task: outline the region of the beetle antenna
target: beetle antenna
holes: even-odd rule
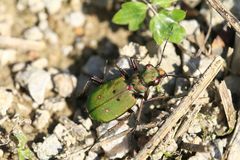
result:
[[[160,60],[156,66],[159,67],[160,67],[160,65],[162,61],[164,54],[165,49],[169,39],[172,33],[173,27],[172,25],[171,27],[171,31],[169,35],[164,44],[163,49],[161,52],[161,56]],[[158,51],[160,51],[161,47],[159,45]]]
[[[183,76],[179,75],[167,74],[166,76],[178,78],[186,78],[187,79],[192,78],[197,79],[199,77],[191,76]]]
[[[158,62],[157,67],[159,67],[162,61],[164,54],[165,49],[168,41],[168,38],[165,42],[163,49],[164,50],[162,50],[160,55],[161,55],[160,61]],[[161,47],[159,45],[158,51],[160,51]]]

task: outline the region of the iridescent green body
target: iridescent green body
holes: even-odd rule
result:
[[[143,71],[134,73],[130,78],[126,79],[123,76],[106,82],[95,89],[88,98],[87,103],[87,108],[91,118],[100,122],[108,122],[117,118],[120,116],[133,106],[136,102],[136,97],[141,94],[146,92],[149,86],[153,86],[159,84],[160,80],[165,74],[163,70],[159,68],[159,69],[149,64],[150,65],[146,65]]]

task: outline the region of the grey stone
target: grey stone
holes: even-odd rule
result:
[[[45,92],[49,89],[50,89],[51,82],[51,78],[49,73],[41,69],[30,67],[28,67],[27,70],[20,72],[18,72],[15,78],[16,83],[17,82],[23,87],[27,89],[28,89],[29,93],[33,99],[33,100],[39,104],[42,104],[44,100],[45,96]]]
[[[108,142],[101,144],[102,149],[103,149],[107,156],[111,159],[122,158],[129,152],[130,149],[129,138],[132,136],[129,134],[125,135],[123,135]],[[98,137],[104,134],[111,128],[119,122],[115,120],[108,123],[103,124],[97,128]],[[115,135],[125,131],[129,129],[127,122],[117,128],[115,128],[113,135],[107,135],[105,138],[115,137],[113,136]]]
[[[53,135],[48,136],[44,141],[43,143],[37,143],[37,144],[34,148],[34,150],[40,160],[47,160],[56,155],[57,155],[62,148],[62,144],[61,144],[56,136],[56,135],[53,134]]]

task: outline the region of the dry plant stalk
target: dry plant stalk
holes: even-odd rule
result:
[[[175,140],[176,140],[184,134],[188,129],[192,122],[194,118],[196,118],[198,112],[201,110],[202,106],[203,105],[198,105],[194,107],[194,108],[188,116],[190,118],[185,119],[180,126],[177,132],[176,133],[175,138],[174,136]]]
[[[152,138],[139,152],[136,156],[135,160],[141,160],[145,159],[153,152],[156,147],[165,137],[177,123],[180,119],[182,117],[187,114],[187,112],[191,109],[192,105],[197,99],[203,91],[207,88],[210,83],[221,69],[224,63],[224,60],[219,56],[214,59],[214,60],[208,68],[204,73],[203,75],[194,86],[190,91],[187,96],[183,99],[179,105],[173,112],[171,115],[160,128],[157,132]]]
[[[230,91],[227,87],[225,81],[222,81],[218,87],[219,94],[221,98],[223,106],[227,120],[228,125],[229,129],[228,130],[225,134],[228,134],[232,132],[235,126],[236,122],[236,112],[233,105],[232,100],[231,92]]]
[[[226,147],[227,149],[224,154],[224,158],[222,159],[227,160],[232,160],[239,159],[239,155],[240,143],[239,144],[240,140],[240,111],[238,111],[238,117],[235,129],[230,141],[227,147]]]
[[[229,11],[226,9],[225,8],[222,3],[218,0],[207,0],[212,7],[228,22],[229,22],[229,23],[240,35],[240,23],[236,17]]]
[[[19,38],[10,37],[4,36],[0,36],[0,48],[12,48],[22,50],[31,50],[38,51],[42,50],[46,48],[46,44],[42,41],[38,41],[26,40]]]

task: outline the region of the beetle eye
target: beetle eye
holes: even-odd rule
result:
[[[167,76],[166,75],[166,73],[163,69],[159,68],[158,70],[161,77]]]

